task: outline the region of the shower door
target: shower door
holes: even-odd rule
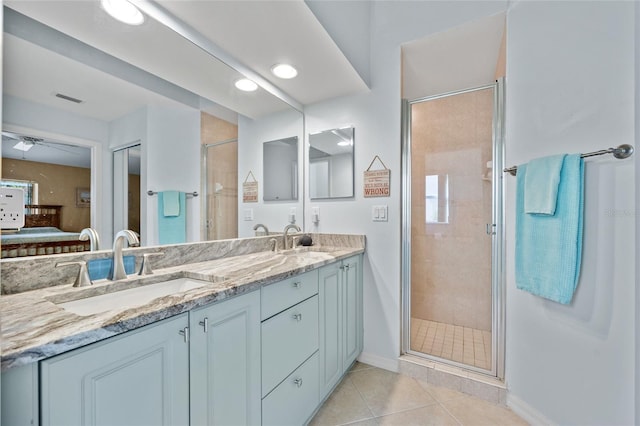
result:
[[[205,201],[204,227],[206,240],[215,240],[237,238],[238,234],[238,207],[237,139],[218,143],[203,145],[203,169]]]
[[[502,247],[502,126],[501,89],[497,83],[489,86],[405,102],[404,111],[403,186],[403,346],[404,352],[501,377],[502,366],[501,321]]]

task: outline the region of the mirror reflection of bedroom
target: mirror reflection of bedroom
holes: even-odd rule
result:
[[[18,230],[2,230],[1,241],[1,257],[5,258],[75,252],[89,250],[89,241],[80,241],[79,236],[82,229],[90,227],[91,183],[91,149],[57,141],[2,131],[2,168],[1,187],[19,188],[24,191],[25,217],[25,227]]]

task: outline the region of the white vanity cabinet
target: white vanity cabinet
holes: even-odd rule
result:
[[[190,312],[190,355],[191,425],[259,425],[261,420],[260,341],[260,291],[255,291],[245,295],[194,310]]]
[[[324,399],[332,390],[362,350],[363,339],[362,300],[362,256],[357,255],[336,263],[322,267],[319,271],[319,326],[320,346],[319,357],[320,379],[320,398]]]
[[[262,425],[303,425],[315,411],[319,403],[318,362],[317,354],[318,348],[318,271],[315,270],[262,288],[262,310],[264,320],[262,324]]]
[[[185,313],[103,341],[40,362],[41,407],[41,422],[42,426],[55,425],[185,425],[189,423],[189,345],[183,333],[188,326],[188,314]]]

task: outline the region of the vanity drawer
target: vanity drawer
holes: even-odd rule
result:
[[[319,367],[318,354],[317,352],[291,374],[262,401],[262,425],[293,425],[297,426],[305,424],[319,403]]]
[[[262,397],[268,393],[318,349],[318,297],[317,295],[267,320],[262,323]]]
[[[262,288],[261,307],[262,312],[261,319],[264,320],[318,293],[318,270],[314,270],[297,276],[292,277],[271,285],[268,285]]]

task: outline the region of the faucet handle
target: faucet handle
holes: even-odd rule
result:
[[[269,239],[269,242],[272,246],[272,251],[275,253],[279,252],[278,251],[278,242],[276,238],[273,238]]]
[[[76,265],[80,266],[78,273],[74,282],[73,287],[84,287],[89,286],[93,284],[89,276],[87,265],[85,261],[73,261],[69,262],[61,262],[56,264],[55,267],[60,267]]]
[[[143,256],[141,267],[138,275],[144,276],[145,275],[149,275],[153,274],[153,269],[152,271],[150,259],[152,257],[159,256],[163,256],[165,252],[156,252],[154,253],[144,253]]]

